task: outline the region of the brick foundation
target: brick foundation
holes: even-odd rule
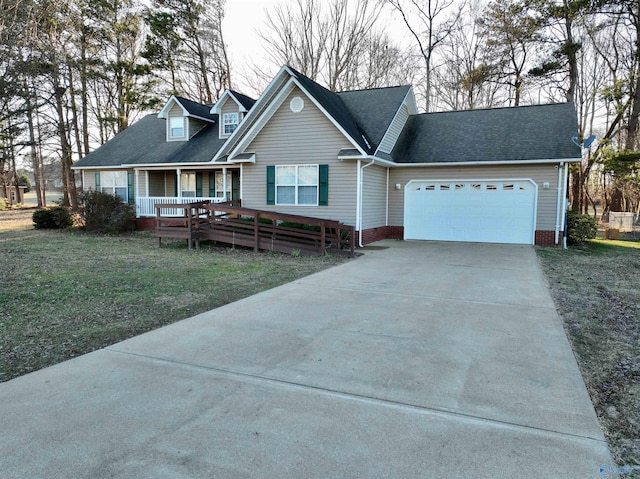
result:
[[[385,227],[380,227],[363,230],[362,235],[362,239],[363,245],[378,241],[385,239],[403,239],[404,232],[404,228],[400,226],[383,226]],[[358,232],[355,233],[358,235]]]
[[[364,245],[385,239],[403,239],[404,232],[404,228],[400,226],[387,226],[385,227],[381,227],[369,229],[363,231],[363,243]],[[539,230],[535,232],[535,245],[540,246],[559,246],[562,242],[563,231],[559,231],[559,242],[555,244],[555,231],[551,230]]]
[[[142,231],[153,231],[155,228],[155,218],[143,217],[145,218],[137,218],[136,221],[136,229]]]
[[[534,244],[538,246],[559,246],[562,242],[563,235],[563,231],[560,231],[558,237],[558,244],[555,243],[555,231],[543,230],[536,230],[535,233],[535,237]]]

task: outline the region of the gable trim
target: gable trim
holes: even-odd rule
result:
[[[271,101],[267,108],[254,121],[249,129],[243,136],[235,147],[227,154],[232,158],[243,151],[256,137],[276,112],[282,105],[287,97],[295,87],[298,87],[307,97],[342,134],[362,155],[367,155],[360,146],[336,121],[322,106],[300,83],[292,74],[290,79],[283,85],[277,95]]]
[[[229,89],[226,89],[216,103],[213,106],[210,111],[213,114],[221,114],[221,107],[227,100],[227,98],[231,98],[237,105],[240,112],[247,113],[248,111]]]

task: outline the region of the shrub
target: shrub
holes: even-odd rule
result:
[[[56,206],[48,208],[36,210],[31,217],[36,229],[62,229],[70,227],[72,224],[72,218],[68,209],[62,206]]]
[[[582,214],[572,211],[567,211],[567,238],[569,243],[574,244],[581,244],[587,241],[587,240],[595,238],[597,233],[597,223],[594,218],[586,214]]]
[[[19,178],[19,185],[24,186],[26,187],[24,191],[26,193],[30,192],[31,190],[31,184],[29,179],[25,174],[21,174]]]
[[[97,191],[91,190],[78,195],[83,206],[82,213],[84,221],[84,227],[86,231],[95,233],[118,234],[134,231],[136,224],[135,210],[133,206],[123,202],[120,197]]]
[[[9,203],[8,202],[6,198],[0,198],[0,211],[6,211],[10,209]]]

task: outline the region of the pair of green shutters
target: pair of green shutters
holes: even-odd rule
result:
[[[130,170],[127,174],[127,202],[132,205],[135,201],[135,197],[134,192],[135,194],[134,181],[134,173]],[[100,172],[95,172],[95,191],[101,191],[101,185]]]
[[[319,206],[328,206],[328,197],[329,169],[329,165],[319,165],[318,179],[319,197]],[[272,165],[266,167],[267,169],[267,196],[266,201],[267,205],[275,205],[276,201],[276,167]]]

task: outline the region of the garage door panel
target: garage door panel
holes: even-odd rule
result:
[[[532,244],[535,225],[535,215],[537,188],[529,178],[521,180],[477,180],[411,181],[405,189],[405,238],[450,241],[486,242]]]

